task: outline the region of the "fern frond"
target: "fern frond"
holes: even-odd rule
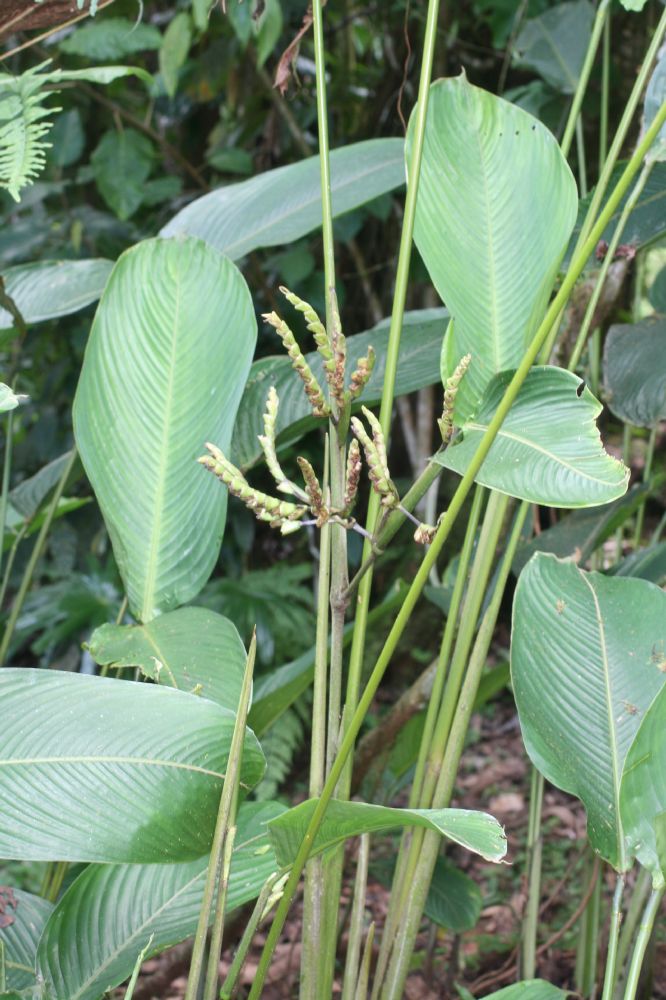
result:
[[[26,71],[18,77],[0,73],[0,187],[5,188],[16,201],[20,201],[20,190],[34,181],[44,168],[46,151],[52,145],[43,140],[52,127],[52,121],[44,121],[46,117],[60,110],[59,108],[45,108],[43,103],[47,95],[45,87],[50,81],[49,74],[40,73],[46,62]]]
[[[260,801],[270,801],[278,796],[280,788],[291,772],[294,758],[297,752],[304,743],[308,732],[309,718],[308,708],[311,702],[311,693],[307,692],[298,702],[286,710],[277,721],[260,739],[267,763],[266,771],[261,783],[255,790],[255,797]]]

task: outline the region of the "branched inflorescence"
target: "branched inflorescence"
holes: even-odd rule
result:
[[[371,484],[380,499],[383,519],[397,507],[416,524],[415,540],[423,544],[431,542],[437,529],[433,526],[421,523],[400,505],[400,498],[389,471],[385,439],[379,419],[366,406],[361,409],[370,429],[357,417],[350,418],[354,437],[350,444],[347,457],[344,496],[341,508],[333,507],[310,462],[300,455],[297,460],[304,482],[304,490],[287,477],[278,460],[276,438],[278,424],[279,398],[273,385],[269,391],[263,421],[264,434],[257,436],[269,470],[279,491],[291,495],[297,502],[286,501],[259,491],[250,486],[242,472],[233,465],[214,444],[206,444],[209,454],[199,458],[199,462],[217,476],[259,519],[287,534],[306,524],[321,527],[329,521],[364,533],[351,515],[356,502],[364,452]],[[281,291],[287,300],[303,317],[321,356],[329,396],[328,400],[288,325],[274,311],[264,315],[264,319],[276,330],[302,382],[313,413],[317,417],[328,417],[341,428],[346,427],[351,403],[360,396],[371,377],[375,361],[374,349],[369,345],[366,355],[360,359],[351,375],[349,388],[345,388],[347,345],[341,329],[337,306],[334,301],[332,328],[330,334],[311,305],[282,286]],[[453,429],[453,408],[458,387],[471,359],[466,355],[446,383],[443,414],[439,424],[445,444],[450,440]]]

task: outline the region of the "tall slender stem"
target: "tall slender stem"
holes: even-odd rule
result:
[[[595,15],[591,36],[570,110],[564,134],[560,145],[564,156],[568,156],[576,125],[579,120],[582,103],[596,55],[601,35],[610,7],[610,0],[601,0]]]
[[[45,518],[34,545],[23,575],[19,589],[14,599],[8,620],[0,646],[0,667],[4,665],[16,624],[32,581],[35,569],[43,551],[49,531],[68,478],[77,458],[77,451],[74,446],[64,467],[47,510]]]
[[[527,840],[527,856],[526,861],[528,876],[527,899],[522,931],[521,975],[524,980],[534,979],[536,971],[536,947],[541,884],[541,858],[542,854],[541,821],[544,787],[544,776],[533,766],[531,777],[530,806]]]
[[[1,570],[4,550],[4,537],[8,504],[9,485],[10,479],[13,442],[13,432],[14,410],[10,410],[7,414],[5,440],[5,451],[3,461],[2,488],[0,496],[0,568]]]
[[[658,429],[657,423],[651,430],[649,436],[642,477],[643,483],[647,483],[651,476]],[[640,545],[643,527],[645,508],[645,503],[642,503],[637,514],[634,536],[634,549]]]
[[[454,494],[433,540],[416,574],[346,729],[342,742],[293,864],[292,869],[265,944],[248,1000],[259,1000],[272,955],[280,935],[304,867],[327,808],[352,751],[356,738],[395,650],[425,585],[469,493],[482,464],[523,383],[546,339],[556,318],[567,301],[574,285],[605,227],[631,183],[652,143],[666,120],[666,103],[660,109],[626,167],[586,240],[574,258],[534,337],[510,382]]]
[[[617,874],[612,904],[604,982],[601,1000],[612,1000],[616,982],[619,933],[622,921],[622,899],[625,886],[625,874]]]
[[[636,940],[627,978],[624,1000],[633,1000],[636,996],[643,960],[645,953],[664,892],[664,887],[657,889],[653,889],[643,913]]]
[[[599,136],[599,173],[601,173],[607,156],[608,140],[608,129],[610,82],[611,52],[611,17],[607,16],[603,29],[602,58],[601,96],[600,111]]]

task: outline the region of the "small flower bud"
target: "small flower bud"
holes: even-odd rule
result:
[[[291,330],[287,325],[275,312],[262,315],[265,321],[274,327],[284,346],[292,362],[293,367],[303,382],[306,394],[310,402],[314,415],[318,417],[324,417],[330,415],[330,409],[325,399],[321,388],[305,359],[299,346]]]

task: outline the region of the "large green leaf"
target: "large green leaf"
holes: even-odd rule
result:
[[[666,883],[666,839],[659,835],[659,828],[666,820],[666,685],[662,684],[661,690],[644,716],[626,759],[620,787],[620,810],[629,853],[652,873],[654,887],[663,887]],[[663,639],[654,644],[651,657],[653,670],[662,674],[662,680],[666,680],[666,644]]]
[[[212,837],[235,717],[231,711],[203,698],[154,685],[33,669],[6,669],[0,672],[0,698],[3,708],[3,737],[0,764],[0,857],[24,859],[146,863],[189,860],[206,853]],[[246,736],[241,781],[247,789],[258,782],[264,770],[263,752],[249,729]]]
[[[200,241],[182,239],[145,241],[123,254],[114,268],[95,318],[74,403],[74,427],[81,456],[104,515],[132,611],[142,622],[193,599],[207,579],[217,559],[226,516],[226,491],[195,462],[207,440],[228,452],[234,420],[252,358],[256,336],[256,323],[248,288],[234,264]]]
[[[663,584],[666,580],[666,541],[634,551],[609,570],[610,575],[637,577],[648,580],[659,585]]]
[[[225,617],[205,608],[186,607],[165,614],[144,625],[124,625],[104,624],[95,630],[87,647],[96,663],[116,668],[138,666],[145,675],[162,684],[194,693],[235,711],[238,705],[246,661],[245,650],[235,625]]]
[[[482,906],[481,890],[476,882],[462,871],[440,856],[436,861],[425,907],[425,914],[438,925],[457,933],[472,929],[478,921]]]
[[[554,88],[562,93],[573,94],[576,89],[590,39],[595,8],[586,0],[575,0],[575,2],[559,3],[539,16],[526,21],[515,42],[515,49],[520,65],[533,69]]]
[[[22,316],[28,325],[74,313],[99,299],[113,267],[113,262],[103,259],[46,261],[8,268],[2,274],[7,294],[12,298]],[[9,313],[0,308],[0,330],[13,327],[13,319]]]
[[[648,427],[666,418],[666,321],[662,318],[650,318],[635,324],[620,324],[610,327],[605,341],[604,354],[604,382],[609,409],[622,420],[634,425]]]
[[[21,990],[35,985],[36,977],[36,957],[38,943],[54,905],[40,897],[18,889],[13,889],[12,894],[16,905],[7,907],[7,915],[12,921],[5,926],[0,925],[0,942],[5,946],[6,986],[11,989]]]
[[[543,980],[527,980],[512,985],[485,997],[484,1000],[560,1000],[570,995],[568,991],[562,990]]]
[[[453,335],[447,338],[448,370],[469,352],[473,359],[457,397],[457,413],[461,420],[472,411],[494,373],[516,368],[544,312],[556,273],[576,218],[577,202],[575,182],[553,136],[539,121],[520,108],[469,84],[464,76],[437,81],[431,88],[414,232],[416,243],[434,284],[453,317]],[[407,158],[411,156],[416,116],[412,113],[407,138]]]
[[[574,564],[538,553],[522,572],[515,592],[511,657],[513,686],[525,745],[534,764],[553,784],[579,797],[587,808],[588,836],[595,850],[618,870],[625,871],[632,861],[625,848],[619,805],[620,779],[625,758],[642,718],[666,679],[654,663],[655,644],[666,642],[666,594],[653,585],[638,579],[616,578],[580,571]]]
[[[280,400],[277,428],[283,442],[296,438],[316,424],[301,381],[295,373],[288,358],[284,356],[274,356],[260,359],[253,364],[239,409],[233,437],[232,449],[234,462],[244,468],[251,466],[263,455],[256,436],[263,433],[262,416],[270,386],[275,386]],[[448,314],[445,309],[427,309],[405,313],[396,380],[396,395],[405,394],[439,381],[439,356]],[[347,338],[348,370],[352,370],[360,358],[367,354],[368,346],[374,346],[376,362],[370,379],[361,395],[359,404],[370,405],[380,400],[384,378],[390,320],[386,319],[370,330]],[[323,362],[320,354],[314,351],[306,355],[306,360],[321,383],[324,379]]]
[[[629,470],[604,450],[595,420],[603,408],[576,375],[560,368],[539,367],[531,370],[476,477],[478,483],[524,500],[559,507],[584,507],[605,504],[623,495],[627,490]],[[463,425],[461,437],[436,458],[438,463],[463,475],[467,469],[512,377],[511,371],[495,377],[488,387],[479,411]]]
[[[183,233],[200,237],[235,260],[260,247],[269,247],[292,242],[321,226],[320,157],[314,156],[297,163],[271,170],[245,181],[220,188],[196,200],[178,213],[162,230],[162,235],[167,236]],[[372,139],[333,151],[330,156],[332,205],[334,216],[338,216],[404,184],[403,141],[398,139]]]
[[[503,829],[491,815],[477,811],[454,809],[402,809],[351,801],[332,800],[327,807],[323,821],[315,838],[312,852],[316,854],[335,846],[349,838],[365,833],[380,832],[407,826],[415,826],[436,832],[491,861],[500,861],[506,853],[506,840]],[[270,835],[280,866],[288,866],[293,862],[299,849],[318,800],[310,799],[286,812],[269,824]]]
[[[153,938],[149,954],[154,954],[192,935],[196,929],[208,862],[208,855],[194,861],[168,865],[90,865],[69,888],[56,907],[45,929],[39,948],[39,968],[55,1000],[98,1000],[111,987],[123,981],[131,973],[137,953]],[[227,898],[227,911],[231,910],[256,897],[265,881],[277,868],[275,856],[268,842],[266,823],[285,809],[277,803],[245,803],[240,807]]]
[[[134,53],[158,49],[161,43],[162,37],[158,28],[151,24],[120,17],[106,17],[104,18],[84,23],[59,43],[59,51],[71,55],[82,56],[89,60],[117,60]]]

